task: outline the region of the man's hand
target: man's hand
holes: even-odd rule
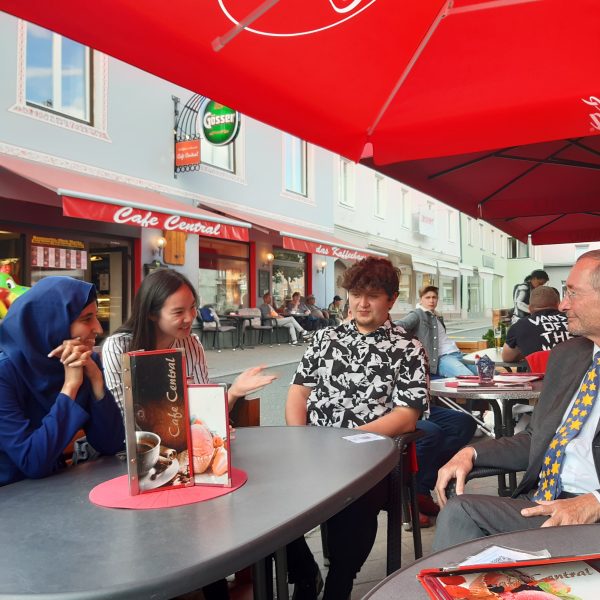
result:
[[[447,500],[445,490],[448,484],[452,479],[456,479],[456,492],[458,496],[464,493],[465,481],[467,474],[471,471],[473,467],[475,451],[473,447],[467,446],[461,450],[447,463],[439,469],[438,476],[435,489],[438,497],[438,501],[441,507],[445,506]]]
[[[565,525],[588,524],[600,521],[600,503],[592,492],[572,498],[549,501],[539,501],[536,506],[522,509],[521,513],[523,517],[544,516],[550,517],[543,523],[541,527],[545,527]]]

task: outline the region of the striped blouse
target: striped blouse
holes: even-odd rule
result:
[[[124,397],[122,375],[122,364],[121,359],[123,354],[131,350],[132,333],[116,333],[106,339],[102,347],[102,360],[107,388],[112,392],[123,416],[124,414]],[[182,339],[176,339],[170,348],[183,348],[185,357],[187,377],[197,384],[205,384],[209,381],[204,349],[197,335],[192,334]]]

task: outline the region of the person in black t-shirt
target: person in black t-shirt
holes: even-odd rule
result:
[[[571,337],[568,328],[566,315],[558,310],[559,296],[555,289],[547,286],[538,286],[531,291],[529,307],[530,315],[520,319],[509,328],[506,338],[506,342],[502,351],[502,360],[509,362],[515,362],[535,352],[543,350],[549,350],[559,343]]]

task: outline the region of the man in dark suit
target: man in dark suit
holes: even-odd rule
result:
[[[580,336],[557,345],[551,352],[542,393],[534,411],[531,423],[524,431],[514,436],[485,441],[464,448],[439,470],[436,490],[443,509],[438,517],[434,550],[439,550],[468,540],[498,533],[549,526],[591,523],[600,521],[600,401],[597,397],[600,384],[600,249],[583,254],[575,264],[567,280],[567,291],[559,308],[567,314],[570,334]],[[524,477],[511,498],[464,494],[465,477],[475,465],[526,471]],[[457,496],[446,502],[445,488],[453,477],[456,481]]]

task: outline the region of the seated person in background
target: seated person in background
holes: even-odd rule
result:
[[[329,326],[331,323],[329,319],[329,315],[327,311],[320,308],[316,305],[316,297],[312,294],[306,297],[306,305],[310,313],[309,320],[313,322],[313,329],[320,329]]]
[[[264,320],[268,320],[273,319],[273,323],[275,327],[284,327],[288,329],[291,345],[298,345],[297,334],[301,335],[303,340],[305,341],[310,339],[312,334],[307,331],[292,317],[279,315],[272,306],[272,295],[268,292],[263,295],[263,303],[260,307],[261,317]]]
[[[286,306],[284,312],[284,316],[292,316],[302,325],[304,329],[314,329],[312,321],[310,321],[310,311],[302,299],[300,292],[297,291],[292,294],[291,301]]]
[[[393,436],[414,430],[418,417],[428,407],[426,356],[420,343],[390,322],[389,311],[398,296],[399,273],[388,260],[370,257],[355,264],[344,273],[342,286],[348,290],[353,318],[351,322],[317,331],[298,368],[288,394],[286,406],[286,423],[292,426],[346,427]],[[387,479],[373,482],[372,489],[327,521],[327,541],[330,557],[330,565],[323,600],[347,600],[350,596],[354,578],[369,555],[377,533],[377,514],[387,500]],[[295,586],[293,598],[297,600],[315,600],[323,583],[318,568],[303,536],[287,546],[289,579]]]
[[[425,432],[426,436],[416,441],[417,458],[419,467],[417,475],[418,502],[420,511],[420,522],[422,527],[429,527],[431,523],[429,517],[437,515],[440,507],[434,502],[430,492],[434,488],[438,469],[452,456],[472,440],[476,427],[476,422],[470,415],[450,409],[432,405],[427,419],[418,421],[417,428]],[[438,288],[434,286],[427,286],[420,291],[420,304],[403,319],[394,323],[405,328],[408,333],[417,337],[424,347],[428,356],[430,372],[432,376],[451,377],[458,375],[472,375],[473,373],[461,360],[462,355],[453,341],[447,336],[443,319],[434,313],[438,303]]]
[[[531,291],[529,305],[530,315],[521,318],[508,329],[506,341],[502,350],[502,360],[508,362],[516,362],[537,351],[550,350],[559,343],[571,337],[568,329],[567,316],[558,310],[560,299],[555,289],[547,286],[538,286]]]
[[[513,296],[514,306],[512,319],[512,323],[516,323],[519,318],[529,315],[529,308],[530,294],[532,290],[547,283],[549,279],[548,274],[542,270],[534,270],[530,275],[526,277],[523,283],[515,285],[513,289]]]
[[[67,277],[48,277],[41,280],[12,304],[0,327],[0,477],[0,486],[26,478],[40,478],[50,475],[65,465],[63,452],[78,431],[83,429],[91,446],[101,454],[113,454],[124,449],[125,432],[119,409],[112,394],[106,388],[98,355],[93,353],[96,336],[103,332],[97,317],[96,289],[92,284]]]
[[[446,504],[438,517],[434,547],[436,551],[473,539],[504,532],[562,525],[595,523],[600,521],[600,452],[598,448],[598,430],[600,419],[600,402],[598,398],[598,382],[600,378],[600,250],[592,250],[581,255],[572,269],[567,280],[567,292],[559,307],[567,313],[570,334],[580,336],[559,344],[551,351],[543,389],[533,413],[532,421],[526,430],[513,436],[486,440],[460,450],[439,472],[436,488],[441,505]],[[526,471],[512,498],[464,494],[465,477],[475,466],[497,467],[518,471]],[[446,503],[445,490],[451,479],[456,479],[456,496]]]
[[[343,320],[343,315],[342,298],[338,295],[334,295],[332,303],[330,303],[328,308],[329,318],[334,321],[331,325],[339,325]]]
[[[417,337],[425,348],[429,361],[429,367],[431,376],[448,377],[454,377],[458,375],[473,375],[476,371],[475,366],[471,369],[462,362],[462,355],[455,342],[448,337],[442,317],[437,315],[435,311],[438,303],[438,288],[434,286],[427,286],[419,291],[420,300],[419,305],[401,320],[395,321],[395,324],[402,326],[409,334]]]
[[[202,307],[199,312],[198,318],[202,321],[203,328],[209,330],[218,329],[220,325],[220,319],[213,305],[207,304]]]

